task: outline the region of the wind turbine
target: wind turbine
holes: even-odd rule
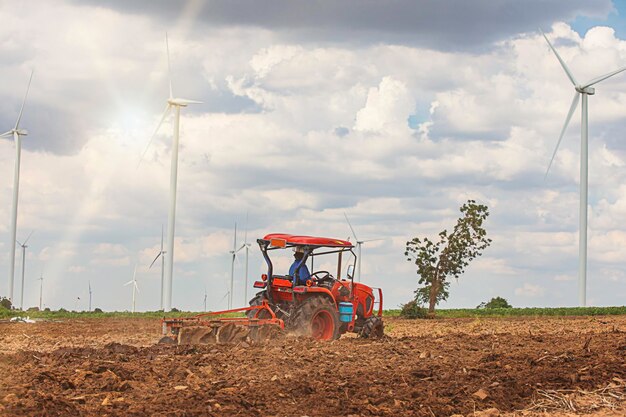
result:
[[[228,300],[228,309],[232,308],[234,278],[234,268],[236,259],[236,255],[238,251],[237,246],[237,225],[235,221],[234,235],[233,250],[228,252],[232,255],[231,265],[230,288],[228,295],[229,295]]]
[[[88,311],[91,312],[92,300],[92,291],[90,283],[90,281],[88,281],[89,297],[89,302]]]
[[[381,238],[364,240],[359,240],[352,225],[351,224],[348,217],[344,211],[344,216],[348,224],[355,239],[357,248],[358,255],[357,276],[357,281],[360,282],[361,278],[361,250],[364,243],[383,240],[385,240]]]
[[[132,313],[135,313],[136,296],[136,292],[139,292],[139,290],[136,279],[136,272],[137,266],[135,265],[133,276],[132,280],[124,284],[124,286],[127,286],[132,284],[132,290],[133,288],[132,295]]]
[[[39,282],[40,280],[40,289],[39,306],[39,310],[42,311],[42,300],[43,280],[43,276],[42,274],[38,280]]]
[[[171,74],[168,38],[166,32],[166,45],[168,65],[169,93],[165,110],[148,144],[141,157],[140,162],[147,151],[163,122],[171,109],[174,109],[175,115],[171,160],[170,191],[168,223],[167,238],[167,246],[165,276],[165,290],[163,299],[164,305],[164,311],[168,312],[171,310],[172,292],[174,252],[175,221],[176,215],[176,205],[178,158],[180,130],[180,109],[190,104],[202,103],[197,101],[180,98],[174,98],[171,79]]]
[[[24,287],[25,269],[25,260],[26,248],[28,247],[26,244],[32,235],[34,231],[31,231],[24,243],[20,243],[20,242],[16,240],[16,241],[22,248],[22,273],[21,282],[20,305],[20,310],[23,310]]]
[[[245,248],[245,262],[244,293],[244,303],[248,302],[247,292],[248,286],[248,278],[249,256],[249,252],[251,244],[247,242],[248,222],[248,214],[246,214],[246,227],[244,235],[244,243],[237,249],[235,253],[236,253]]]
[[[164,256],[167,252],[163,250],[163,243],[164,239],[163,232],[163,225],[162,230],[161,243],[160,250],[157,255],[153,261],[150,265],[149,270],[152,267],[159,257],[161,257],[161,297],[160,310],[163,310],[164,302],[164,270],[165,272],[164,264],[165,258]]]
[[[15,142],[16,152],[14,174],[13,196],[12,203],[10,230],[10,238],[11,242],[9,259],[8,294],[9,301],[13,302],[15,262],[16,236],[18,199],[19,189],[20,162],[21,160],[21,137],[28,135],[28,131],[19,127],[32,79],[33,71],[31,71],[30,77],[26,91],[17,120],[14,128],[0,135],[0,137],[8,137],[12,136]]]
[[[586,284],[587,262],[587,220],[588,198],[588,95],[595,95],[595,90],[592,86],[621,72],[626,70],[626,66],[601,76],[595,78],[582,84],[578,83],[565,63],[548,39],[546,35],[541,31],[543,36],[558,60],[575,89],[575,94],[551,159],[550,163],[546,172],[546,178],[554,160],[560,144],[566,130],[573,114],[577,107],[580,98],[582,95],[581,116],[581,143],[580,166],[580,201],[579,224],[579,304],[586,307]]]
[[[208,311],[207,310],[207,294],[206,285],[205,287],[204,298],[203,302],[204,308],[204,312]]]
[[[227,290],[227,291],[224,295],[220,301],[220,305],[221,303],[226,297],[230,295],[230,291]]]

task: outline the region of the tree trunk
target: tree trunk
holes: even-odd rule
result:
[[[437,271],[434,278],[432,283],[431,284],[430,292],[429,293],[429,309],[428,311],[430,315],[434,314],[435,306],[437,302],[437,298],[439,291],[439,272],[437,267]]]

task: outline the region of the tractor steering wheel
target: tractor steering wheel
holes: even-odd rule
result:
[[[333,276],[327,271],[321,270],[315,272],[310,275],[310,278],[315,282],[321,282],[325,280],[334,280]],[[321,277],[318,275],[322,275]]]

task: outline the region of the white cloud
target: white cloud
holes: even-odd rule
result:
[[[493,244],[453,289],[448,306],[477,305],[484,294],[473,293],[472,284],[489,281],[492,291],[520,297],[515,306],[565,287],[575,289],[576,261],[578,250],[578,198],[579,122],[574,117],[547,180],[542,179],[574,91],[539,33],[521,33],[472,54],[377,42],[359,44],[290,41],[266,28],[224,26],[188,35],[183,24],[169,34],[175,94],[205,101],[205,105],[182,109],[176,236],[175,304],[187,304],[206,284],[215,304],[220,303],[229,274],[233,222],[242,230],[246,212],[250,212],[251,270],[261,274],[264,266],[253,240],[269,232],[292,232],[347,237],[350,233],[342,214],[349,213],[360,238],[386,238],[364,247],[364,278],[390,292],[390,306],[410,299],[416,282],[414,268],[402,258],[404,242],[414,236],[432,236],[455,223],[460,203],[471,197],[487,203],[492,213],[487,225]],[[139,169],[136,162],[158,120],[167,92],[167,70],[161,29],[146,17],[85,7],[78,8],[60,1],[34,9],[24,6],[30,20],[8,18],[0,53],[21,59],[0,63],[0,72],[7,81],[1,85],[0,123],[13,123],[30,66],[38,68],[23,123],[30,131],[22,157],[19,234],[37,230],[32,239],[33,271],[42,271],[56,291],[50,293],[51,306],[71,302],[90,279],[110,308],[120,308],[118,287],[129,279],[135,261],[146,284],[142,286],[143,308],[155,308],[160,268],[147,269],[159,249],[161,226],[167,219],[172,119],[166,120]],[[626,198],[625,150],[618,132],[623,131],[626,119],[626,76],[609,79],[590,100],[590,292],[600,285],[591,276],[613,277],[624,258]],[[594,28],[582,38],[567,25],[558,22],[548,34],[580,80],[595,76],[626,63],[626,43],[607,28]],[[0,141],[0,199],[10,202],[14,148],[10,141]],[[0,268],[6,268],[7,224],[0,224]],[[51,127],[77,124],[75,130],[49,135]],[[524,275],[542,279],[544,287],[519,282]],[[615,302],[612,293],[593,297],[603,303]],[[235,285],[241,289],[244,273],[238,264]],[[8,218],[10,204],[0,205],[0,218]]]

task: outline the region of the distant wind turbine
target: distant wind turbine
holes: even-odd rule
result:
[[[13,197],[12,202],[10,231],[9,229],[10,240],[9,271],[8,298],[13,304],[15,263],[17,216],[19,185],[21,154],[21,137],[28,134],[27,130],[19,128],[20,123],[33,76],[32,70],[30,76],[26,91],[17,120],[14,128],[0,135],[0,137],[13,137],[16,148],[16,152],[14,174]]]
[[[580,98],[582,95],[581,118],[581,144],[580,167],[580,201],[579,224],[579,304],[586,307],[586,284],[587,262],[587,225],[588,193],[588,95],[595,95],[595,90],[592,86],[621,72],[626,71],[626,66],[581,84],[577,82],[572,73],[556,50],[550,42],[545,34],[541,31],[543,36],[558,60],[575,89],[575,94],[550,162],[546,171],[546,178],[554,160],[560,144],[566,130],[573,114],[577,107]]]
[[[238,252],[237,245],[237,225],[235,221],[233,250],[228,252],[232,255],[231,265],[230,288],[228,294],[229,294],[228,301],[228,309],[232,308],[233,295],[234,277],[234,270],[237,253]]]
[[[155,262],[161,257],[161,295],[160,310],[163,310],[164,304],[164,288],[165,284],[164,279],[164,273],[165,269],[164,264],[165,259],[164,255],[167,253],[164,249],[163,244],[164,240],[163,233],[163,226],[162,229],[161,243],[160,250],[157,255],[153,261],[150,265],[149,269],[151,269]]]
[[[244,304],[248,302],[247,289],[248,291],[248,282],[249,252],[251,245],[247,240],[248,226],[248,214],[246,214],[246,226],[244,236],[244,243],[237,249],[235,253],[236,253],[245,248],[245,266],[244,289]]]
[[[43,281],[44,279],[42,274],[38,280],[39,282],[40,280],[40,289],[39,306],[39,310],[42,311],[42,303],[43,285]]]
[[[364,240],[359,240],[357,236],[353,227],[352,226],[346,213],[344,211],[344,216],[348,224],[355,239],[357,247],[358,258],[357,273],[357,281],[360,282],[361,280],[361,250],[364,243],[383,240],[385,240],[381,238]]]
[[[190,104],[202,103],[197,101],[180,98],[174,98],[173,93],[171,77],[168,37],[166,32],[166,45],[168,65],[169,93],[165,110],[148,144],[141,157],[140,162],[150,146],[163,122],[172,108],[175,113],[173,139],[171,159],[170,192],[168,222],[165,279],[164,311],[168,312],[171,310],[173,274],[176,207],[178,160],[180,129],[180,109]]]
[[[204,298],[203,302],[204,308],[204,312],[208,311],[207,310],[207,292],[206,287],[205,285]]]
[[[132,284],[132,313],[135,313],[136,297],[136,292],[139,292],[139,288],[137,284],[136,277],[136,271],[137,267],[136,264],[134,270],[133,275],[133,279],[130,281],[124,284],[124,286],[127,286]]]
[[[92,291],[90,283],[90,281],[88,281],[89,299],[88,311],[91,312],[92,308]]]
[[[230,295],[230,291],[227,290],[227,291],[224,295],[220,301],[220,305],[222,301],[223,302],[226,297]]]
[[[31,231],[31,232],[25,240],[24,243],[20,243],[20,242],[16,240],[16,241],[22,248],[22,272],[21,283],[20,304],[20,310],[23,310],[24,289],[25,271],[25,264],[26,248],[28,247],[26,244],[32,235],[34,231]]]

